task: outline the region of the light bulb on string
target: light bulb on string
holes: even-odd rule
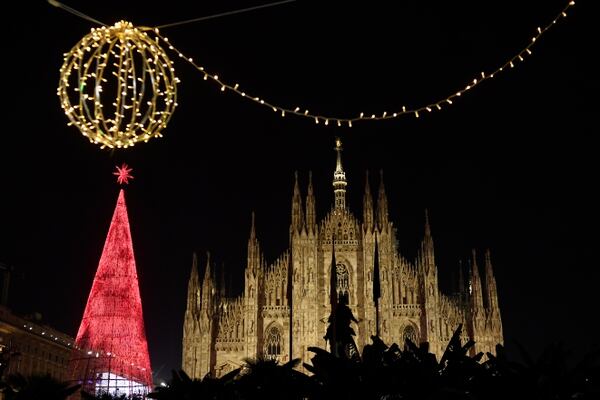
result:
[[[454,97],[459,97],[485,81],[494,78],[501,72],[515,67],[517,62],[525,62],[525,54],[530,55],[533,44],[557,22],[567,16],[567,10],[576,4],[571,0],[546,27],[536,27],[536,33],[526,47],[500,66],[489,72],[482,71],[461,89],[448,96],[426,104],[411,107],[404,105],[391,112],[384,111],[366,114],[362,112],[355,117],[341,117],[308,112],[308,108],[297,106],[290,108],[276,104],[240,89],[239,83],[229,84],[180,51],[158,28],[135,27],[129,22],[121,21],[112,26],[94,28],[66,54],[60,72],[58,92],[63,109],[69,120],[69,125],[74,125],[93,143],[110,148],[126,148],[155,137],[161,137],[177,105],[177,85],[180,81],[175,75],[173,64],[163,49],[162,45],[190,64],[202,74],[203,79],[218,84],[221,92],[234,93],[260,105],[268,107],[283,118],[289,115],[312,118],[316,124],[327,126],[352,127],[354,122],[395,119],[407,115],[420,118],[420,112],[442,110],[441,104],[452,105]],[[148,32],[154,33],[155,39],[150,38]]]

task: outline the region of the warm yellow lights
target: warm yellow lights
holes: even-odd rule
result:
[[[70,125],[74,125],[92,142],[108,148],[127,148],[139,142],[162,136],[161,130],[165,128],[176,106],[178,78],[175,77],[172,63],[160,45],[161,41],[181,58],[194,66],[202,75],[204,80],[210,80],[218,85],[222,92],[230,91],[261,105],[267,106],[282,117],[294,115],[313,119],[316,124],[352,127],[354,122],[368,120],[387,120],[409,115],[419,118],[425,111],[429,113],[441,110],[463,94],[485,81],[496,77],[499,73],[514,67],[532,53],[530,49],[546,31],[562,18],[566,18],[568,9],[575,5],[571,0],[549,25],[538,28],[526,47],[491,72],[481,72],[461,89],[444,98],[424,105],[410,107],[403,105],[399,111],[370,113],[361,112],[355,116],[343,118],[311,113],[304,107],[289,108],[277,105],[242,90],[239,84],[230,85],[185,55],[160,34],[159,29],[135,27],[129,22],[121,21],[113,26],[94,29],[66,54],[60,72],[58,91],[62,107],[70,121]],[[150,38],[148,32],[153,32],[157,38]]]
[[[353,127],[353,122],[369,120],[384,120],[398,118],[402,116],[411,115],[418,119],[424,111],[430,112],[442,110],[444,104],[453,105],[453,100],[487,80],[494,78],[509,67],[515,67],[518,62],[523,62],[527,56],[532,54],[530,49],[537,40],[554,24],[559,20],[567,16],[566,11],[571,7],[575,5],[575,1],[570,1],[551,23],[542,28],[538,27],[535,35],[527,46],[511,58],[491,72],[481,72],[463,88],[444,98],[428,104],[413,107],[401,106],[401,110],[390,113],[384,112],[366,114],[362,112],[353,117],[343,118],[311,113],[306,110],[301,112],[302,107],[289,108],[277,105],[255,96],[249,95],[247,91],[242,91],[238,82],[233,86],[222,81],[218,75],[213,75],[207,72],[205,67],[197,64],[178,50],[164,37],[156,30],[157,36],[169,45],[169,49],[174,50],[181,58],[185,59],[203,74],[204,80],[210,79],[218,85],[222,91],[230,91],[249,99],[261,105],[267,106],[284,117],[290,114],[313,119],[316,124],[322,123],[326,126],[331,125],[340,127],[342,126]]]
[[[160,131],[165,128],[177,104],[176,100],[177,94],[176,85],[178,81],[174,74],[172,63],[159,44],[145,33],[150,29],[134,27],[129,22],[121,21],[113,26],[94,29],[78,43],[66,54],[61,69],[58,89],[61,105],[70,121],[70,125],[74,125],[92,142],[108,148],[126,148],[138,142],[161,136]]]

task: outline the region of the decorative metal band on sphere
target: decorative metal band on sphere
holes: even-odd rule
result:
[[[152,29],[136,27],[125,21],[121,21],[110,27],[95,28],[78,43],[65,55],[63,64],[60,70],[60,78],[57,93],[60,98],[61,105],[70,121],[69,125],[75,125],[90,141],[103,147],[115,148],[125,148],[161,135],[161,130],[165,128],[177,104],[177,84],[179,80],[175,75],[172,63],[160,45],[146,33]]]

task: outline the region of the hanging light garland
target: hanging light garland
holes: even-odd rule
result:
[[[94,29],[66,54],[64,63],[60,70],[61,74],[58,91],[63,109],[73,125],[93,142],[109,148],[132,146],[138,142],[161,136],[161,130],[165,128],[176,106],[176,85],[180,80],[175,77],[173,65],[160,44],[174,52],[201,73],[204,80],[211,80],[223,92],[231,92],[268,108],[282,117],[293,115],[311,119],[317,124],[350,127],[357,122],[369,120],[385,120],[408,116],[418,118],[422,115],[444,109],[457,99],[483,82],[494,78],[502,72],[513,68],[532,54],[531,49],[543,34],[567,15],[567,11],[576,4],[571,0],[550,23],[543,27],[538,27],[528,44],[522,50],[495,69],[489,72],[481,72],[465,85],[447,96],[431,103],[415,107],[401,106],[395,110],[367,114],[363,112],[346,118],[314,113],[303,107],[287,107],[276,104],[243,90],[238,83],[231,84],[212,73],[176,48],[157,28],[134,27],[130,22],[121,21],[113,26]],[[103,83],[107,82],[107,77],[117,79],[112,93],[114,100],[108,107],[102,102]],[[105,113],[112,106],[113,116],[107,117]],[[154,32],[156,39],[149,38],[149,32]],[[104,72],[107,66],[112,69],[110,73]],[[70,97],[78,97],[78,101],[72,102]],[[164,28],[182,23],[163,25]],[[201,19],[181,22],[186,23]]]
[[[222,92],[229,91],[268,108],[282,117],[293,115],[312,119],[316,124],[352,127],[354,123],[367,120],[384,120],[398,118],[404,116],[411,115],[417,118],[424,114],[439,110],[452,104],[458,98],[483,82],[494,78],[503,71],[514,68],[519,63],[523,62],[527,56],[532,54],[531,49],[544,33],[566,16],[569,8],[575,5],[575,1],[571,0],[551,22],[544,27],[538,27],[530,42],[518,53],[491,72],[482,72],[477,75],[464,86],[446,97],[431,103],[415,107],[402,106],[392,112],[382,111],[375,113],[368,113],[361,112],[357,115],[346,118],[331,116],[310,112],[307,108],[298,106],[293,108],[280,106],[245,91],[237,83],[231,84],[226,82],[216,74],[209,73],[205,67],[195,62],[192,57],[187,57],[170,43],[167,37],[161,35],[158,28],[153,29],[158,39],[162,40],[169,49],[175,51],[179,57],[185,60],[196,68],[203,76],[204,80],[210,80],[217,84]]]

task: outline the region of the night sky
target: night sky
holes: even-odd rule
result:
[[[447,279],[461,259],[466,260],[472,248],[491,248],[497,279],[506,343],[513,353],[516,339],[537,356],[550,342],[564,340],[577,356],[600,344],[595,315],[598,307],[597,205],[597,135],[599,72],[596,19],[588,1],[579,0],[570,15],[541,39],[526,62],[469,92],[444,111],[390,121],[358,123],[351,129],[340,129],[291,116],[285,118],[207,82],[188,64],[175,60],[179,85],[179,105],[162,138],[125,150],[107,151],[89,143],[74,127],[69,127],[55,92],[63,54],[90,30],[92,24],[40,1],[20,1],[16,10],[5,14],[3,29],[3,124],[0,139],[0,261],[15,267],[9,304],[18,313],[40,312],[47,324],[75,336],[107,233],[119,188],[112,174],[115,165],[128,162],[135,177],[126,192],[153,370],[162,378],[180,365],[182,323],[193,250],[204,260],[206,250],[231,273],[234,291],[241,286],[252,209],[256,212],[258,237],[269,262],[287,249],[294,170],[298,170],[305,195],[308,171],[312,169],[319,217],[325,216],[333,201],[334,136],[342,136],[350,208],[361,215],[365,170],[370,169],[372,190],[378,186],[377,171],[383,168],[391,217],[397,227],[402,253],[412,259],[423,234],[423,211],[429,209],[439,271]],[[349,2],[300,0],[293,4],[162,30],[176,46],[216,74],[278,104],[342,116],[387,111],[438,100],[457,90],[481,71],[490,71],[524,48],[537,28],[547,23],[566,5],[565,0],[459,2],[426,0]],[[69,2],[71,6],[109,25],[123,18],[139,25],[153,26],[261,3],[236,1],[202,2],[167,1],[150,7],[146,1]]]

